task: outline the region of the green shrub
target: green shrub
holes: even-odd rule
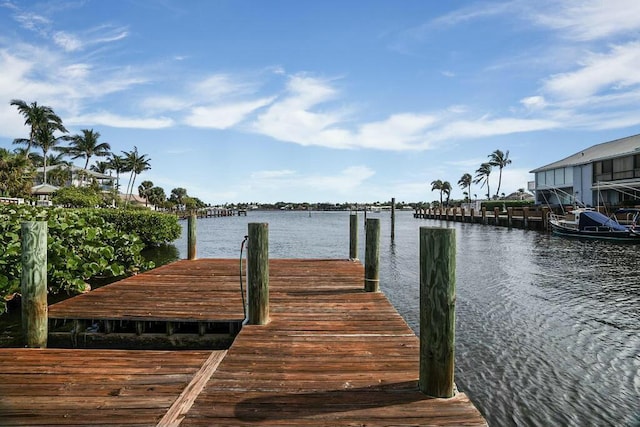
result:
[[[156,212],[145,209],[141,210],[135,209],[98,209],[94,211],[105,220],[116,227],[116,229],[127,233],[133,233],[140,237],[143,242],[146,246],[157,246],[173,242],[180,237],[181,231],[181,227],[176,216],[160,212]]]
[[[88,289],[87,281],[92,278],[121,276],[152,268],[154,263],[145,262],[140,254],[145,245],[137,235],[121,231],[96,213],[99,210],[87,209],[80,210],[59,208],[45,209],[22,205],[18,206],[14,205],[4,206],[0,205],[0,314],[6,310],[5,301],[12,299],[14,295],[20,292],[21,256],[21,223],[25,221],[48,221],[47,277],[49,292],[56,293],[63,291],[71,293],[81,292]]]
[[[91,187],[79,187],[72,186],[61,188],[52,195],[52,203],[57,206],[62,206],[70,208],[94,208],[102,204],[104,199],[103,198],[99,191]]]

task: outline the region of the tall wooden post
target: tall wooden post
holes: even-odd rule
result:
[[[494,207],[494,217],[495,225],[498,226],[499,224],[499,209],[498,207]]]
[[[548,220],[550,209],[546,206],[542,208],[542,219],[541,217],[542,223],[542,228],[543,230],[547,230],[548,228]]]
[[[508,227],[511,228],[513,224],[513,207],[509,207],[508,206],[507,211]]]
[[[392,198],[391,201],[391,242],[393,242],[395,238],[395,198]]]
[[[22,253],[21,262],[22,266],[21,281],[22,303],[22,321],[24,342],[27,347],[36,347],[43,348],[47,347],[48,323],[47,286],[47,221],[28,221],[21,224],[22,239]]]
[[[188,218],[188,259],[192,260],[196,259],[196,226],[197,218],[195,212],[191,212],[190,216]]]
[[[528,219],[529,208],[525,206],[522,210],[523,212],[523,226],[526,230],[527,229],[529,228]]]
[[[268,223],[248,223],[248,230],[247,266],[248,298],[248,323],[254,325],[265,325],[269,320],[269,263],[268,240]]]
[[[349,258],[353,260],[358,258],[357,250],[358,252],[358,216],[356,211],[355,215],[353,212],[350,216],[350,237],[349,254]]]
[[[455,284],[455,229],[420,227],[420,360],[419,385],[420,391],[429,396],[445,398],[454,396],[454,360],[455,338],[455,301],[456,297]]]
[[[369,218],[366,222],[365,261],[365,291],[370,292],[379,292],[379,256],[380,226],[380,220],[377,218]]]
[[[475,210],[476,209],[472,208],[470,210],[470,221],[471,223],[475,223]]]
[[[485,226],[488,223],[486,211],[486,207],[482,207],[481,213],[482,217],[482,222]]]

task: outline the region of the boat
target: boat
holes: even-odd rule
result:
[[[640,242],[640,226],[637,222],[640,214],[640,210],[636,209],[621,209],[615,213],[627,214],[628,219],[623,225],[618,221],[616,216],[609,217],[591,208],[577,208],[564,215],[549,213],[549,224],[551,225],[553,233],[562,236],[609,240],[634,241]]]

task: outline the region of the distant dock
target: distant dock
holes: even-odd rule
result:
[[[478,210],[455,207],[456,208],[418,209],[414,211],[414,218],[439,220],[500,226],[536,230],[548,230],[548,215],[551,210],[547,207],[530,207],[514,208],[510,207],[503,210],[495,207],[492,211],[485,208]]]
[[[363,291],[364,266],[359,262],[348,260],[271,259],[269,267],[270,311],[267,325],[243,325],[228,350],[188,350],[184,351],[67,349],[0,349],[0,418],[2,425],[160,425],[164,426],[285,425],[397,425],[486,426],[485,420],[463,392],[449,399],[428,397],[418,390],[419,340],[382,293]],[[184,329],[185,335],[216,334],[215,327],[197,325],[222,324],[228,326],[244,319],[239,284],[239,260],[203,259],[179,261],[51,306],[50,322],[72,321],[87,327],[76,336],[78,346],[92,334],[130,334],[144,337],[150,325],[168,337],[181,334],[178,324],[194,324]],[[116,330],[120,323],[133,322],[133,332]],[[97,323],[97,331],[85,329]]]
[[[247,209],[238,209],[216,208],[202,208],[195,211],[197,218],[215,218],[222,217],[243,216],[247,216]],[[177,213],[178,217],[182,219],[188,218],[191,214],[191,211],[181,211]]]

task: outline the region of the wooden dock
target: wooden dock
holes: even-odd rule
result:
[[[419,340],[382,293],[363,292],[364,267],[359,263],[345,260],[270,260],[270,322],[263,326],[243,326],[227,352],[178,351],[64,350],[0,349],[0,419],[3,425],[85,425],[89,424],[213,426],[232,425],[321,425],[326,426],[349,425],[486,425],[485,420],[463,392],[450,399],[435,399],[418,392]],[[200,260],[177,262],[129,280],[129,286],[145,283],[147,274],[154,274],[158,283],[172,283],[170,278],[177,270],[173,284],[185,283],[198,288],[199,281],[224,284],[223,278],[238,267],[238,260]],[[133,318],[144,320],[145,298],[143,294],[136,304],[139,311]],[[169,313],[172,321],[178,319],[175,307]],[[216,301],[204,302],[201,295],[195,302],[215,305]],[[192,314],[188,318],[198,321],[209,320]],[[60,307],[53,311],[55,317],[63,314]],[[91,309],[97,310],[98,301],[93,299]],[[227,303],[220,299],[218,308],[222,310]],[[160,292],[170,295],[169,288],[161,288]],[[183,309],[189,312],[189,304],[184,300]],[[194,271],[194,278],[188,279],[188,271]],[[110,298],[105,290],[102,299]]]
[[[504,211],[498,208],[492,210],[488,210],[484,207],[480,210],[476,210],[472,209],[468,210],[458,207],[444,208],[416,209],[414,212],[414,218],[423,219],[429,219],[450,221],[466,223],[471,223],[536,230],[548,230],[548,216],[550,209],[546,207],[525,207],[515,208],[509,207]]]
[[[183,345],[193,347],[196,343],[205,348],[227,348],[239,330],[244,317],[240,284],[240,269],[239,260],[209,260],[178,261],[120,281],[49,306],[50,338],[58,346],[70,345],[84,347],[99,346],[125,340],[134,348],[148,347],[159,348]]]

